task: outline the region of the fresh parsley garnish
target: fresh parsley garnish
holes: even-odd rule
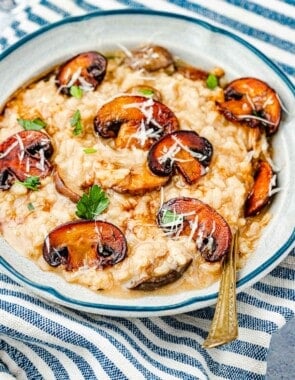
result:
[[[83,95],[83,91],[81,87],[74,85],[70,87],[70,92],[71,96],[72,96],[78,99],[81,99]]]
[[[73,128],[73,133],[75,136],[79,135],[83,132],[83,128],[81,119],[81,115],[79,110],[76,110],[72,117],[71,116],[70,123]]]
[[[139,92],[146,96],[150,96],[154,95],[154,91],[150,89],[140,89]]]
[[[174,225],[181,224],[183,220],[183,216],[181,214],[177,214],[176,212],[168,210],[164,210],[161,221],[162,226],[163,225]]]
[[[34,206],[31,202],[27,204],[27,207],[29,211],[32,211],[36,208]]]
[[[218,80],[217,76],[216,76],[213,74],[209,74],[207,78],[206,83],[207,87],[212,90],[215,89],[218,85]]]
[[[17,119],[18,123],[26,130],[33,130],[38,131],[46,127],[46,123],[41,119],[40,118],[36,118],[32,120],[24,119]]]
[[[24,186],[29,189],[36,191],[40,185],[41,184],[40,179],[38,176],[29,176],[31,177],[27,177],[22,183],[22,181],[18,181],[18,183],[22,184]]]
[[[83,149],[84,153],[88,154],[92,154],[97,152],[97,149],[96,148],[88,147],[90,148],[85,148]]]
[[[110,202],[109,199],[103,190],[99,186],[95,184],[89,189],[88,193],[84,193],[77,204],[76,209],[76,215],[80,218],[88,220],[93,220],[107,208]]]

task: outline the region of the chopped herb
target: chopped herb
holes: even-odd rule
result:
[[[32,120],[24,119],[17,119],[18,123],[26,130],[33,130],[37,131],[42,129],[46,127],[46,123],[42,120],[40,118],[36,118]]]
[[[216,76],[213,74],[209,74],[207,78],[206,83],[207,87],[212,90],[215,89],[218,85],[218,80],[217,76]]]
[[[36,208],[34,206],[31,202],[27,204],[27,207],[29,211],[32,211]]]
[[[73,128],[73,133],[75,136],[79,135],[83,132],[83,128],[81,120],[81,115],[79,110],[76,110],[71,119],[70,118],[70,123]]]
[[[174,225],[181,224],[183,221],[183,216],[172,211],[168,210],[164,210],[164,212],[162,216],[162,220],[161,221],[163,225]]]
[[[154,91],[150,89],[140,89],[139,92],[146,96],[150,96],[154,95]]]
[[[70,87],[70,94],[74,97],[78,99],[81,99],[83,95],[83,91],[81,87],[74,85]]]
[[[40,185],[40,178],[37,176],[33,176],[26,178],[24,182],[18,181],[18,183],[19,183],[26,187],[27,188],[36,191]]]
[[[76,209],[76,215],[82,219],[91,220],[95,219],[97,215],[101,213],[107,208],[109,204],[109,200],[107,196],[103,190],[99,186],[95,184],[89,189],[88,193],[84,193],[77,204]]]
[[[87,154],[92,154],[97,152],[97,149],[93,148],[89,147],[91,148],[84,148],[83,151]]]

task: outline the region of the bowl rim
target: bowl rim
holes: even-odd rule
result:
[[[184,301],[162,305],[151,306],[151,305],[140,306],[134,305],[121,305],[98,303],[83,301],[64,295],[57,290],[50,286],[43,285],[31,280],[14,268],[10,263],[0,256],[0,265],[17,280],[21,283],[41,294],[47,294],[52,299],[67,306],[74,308],[81,308],[84,310],[100,312],[103,311],[110,315],[117,315],[121,313],[132,316],[133,311],[137,316],[152,315],[160,315],[169,311],[175,313],[185,311],[191,307],[191,309],[198,309],[197,305],[204,307],[215,302],[219,292],[214,292],[210,294],[197,296],[189,296]],[[119,9],[115,10],[96,11],[83,15],[66,17],[65,19],[46,25],[35,31],[25,36],[4,50],[0,55],[0,63],[6,57],[25,44],[48,31],[67,24],[83,22],[93,18],[97,18],[109,16],[139,15],[150,16],[157,16],[165,18],[173,18],[186,22],[195,24],[212,32],[226,36],[235,41],[253,53],[265,63],[270,69],[274,71],[289,89],[291,93],[295,96],[295,87],[291,81],[284,72],[263,53],[251,44],[232,32],[211,24],[196,17],[192,17],[168,12],[150,10],[134,9]],[[246,287],[250,286],[257,281],[257,276],[264,272],[268,273],[289,253],[295,244],[295,229],[294,227],[292,233],[281,247],[270,257],[260,265],[242,278],[238,279],[237,284],[237,291],[240,292]]]

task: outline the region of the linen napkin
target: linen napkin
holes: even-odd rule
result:
[[[0,269],[0,379],[75,379],[121,379],[265,379],[267,355],[272,334],[295,315],[295,254],[293,250],[285,260],[268,275],[250,288],[238,295],[239,339],[222,347],[209,350],[202,349],[202,343],[207,335],[214,312],[214,307],[208,307],[200,310],[174,316],[147,318],[123,318],[94,315],[68,309],[39,298],[13,280]],[[0,53],[27,34],[47,24],[72,15],[78,15],[97,10],[132,8],[143,8],[167,11],[199,18],[232,31],[251,43],[267,55],[295,82],[295,17],[294,1],[258,1],[228,0],[168,1],[86,0],[67,1],[50,0],[12,1],[6,0],[13,8],[8,16],[0,11]]]

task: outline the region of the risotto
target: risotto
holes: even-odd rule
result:
[[[153,291],[164,294],[207,287],[219,278],[223,259],[230,249],[232,233],[239,230],[239,248],[238,267],[242,266],[254,249],[263,228],[269,222],[270,214],[265,207],[276,190],[276,176],[272,170],[270,138],[278,127],[281,112],[275,92],[262,81],[254,78],[241,78],[226,85],[223,69],[213,68],[207,72],[188,65],[173,56],[165,48],[157,46],[145,46],[130,51],[126,49],[105,55],[95,52],[82,53],[59,66],[46,76],[21,89],[7,103],[0,117],[0,223],[2,237],[20,254],[32,259],[45,271],[52,271],[64,277],[66,281],[80,284],[94,290],[121,297],[140,296]]]

